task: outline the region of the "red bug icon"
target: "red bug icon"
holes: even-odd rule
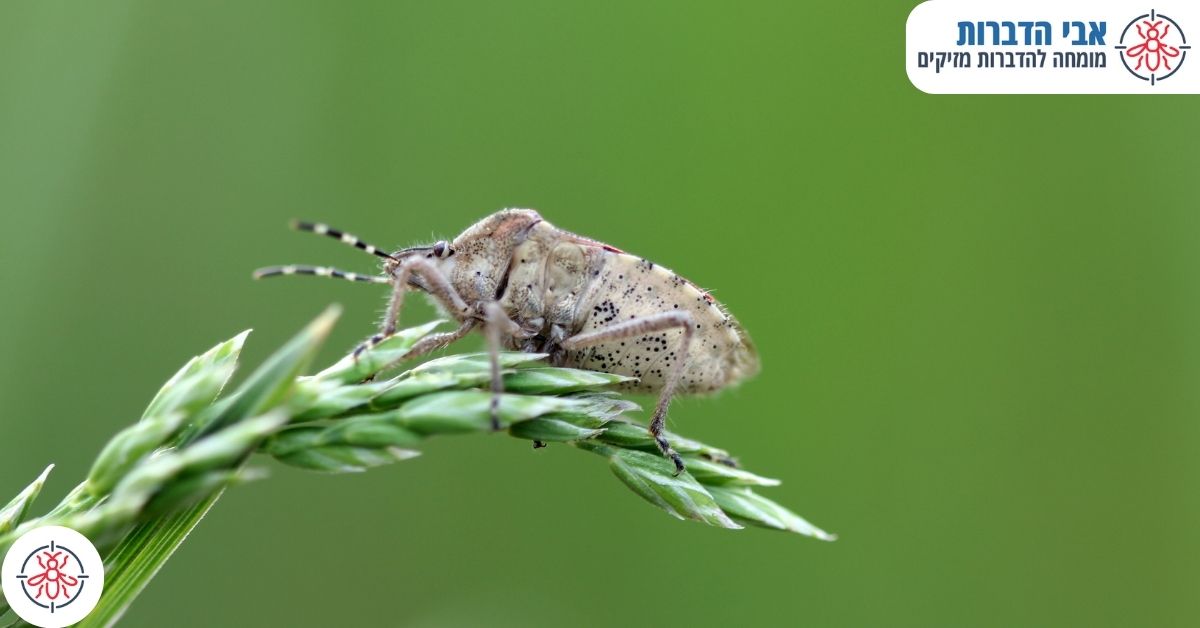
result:
[[[1137,58],[1136,71],[1144,67],[1151,72],[1157,72],[1160,66],[1167,70],[1171,70],[1169,58],[1178,57],[1181,49],[1167,44],[1161,40],[1170,33],[1170,24],[1163,25],[1163,19],[1152,22],[1144,20],[1136,28],[1138,34],[1144,41],[1126,50],[1125,54],[1132,58]]]
[[[38,564],[41,568],[42,572],[29,577],[26,581],[26,585],[30,587],[37,587],[37,592],[35,597],[39,599],[56,600],[60,597],[71,598],[69,588],[79,585],[78,579],[63,572],[69,561],[69,557],[63,555],[61,551],[42,551],[36,558]]]

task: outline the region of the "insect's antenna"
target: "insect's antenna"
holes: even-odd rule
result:
[[[354,235],[340,231],[322,223],[312,223],[300,221],[293,221],[291,226],[295,229],[333,238],[377,256],[390,260],[396,260],[393,256],[375,246],[366,243]]]
[[[392,280],[384,276],[368,275],[344,271],[329,267],[292,265],[261,268],[253,272],[254,279],[260,279],[266,277],[290,275],[306,275],[337,278],[349,281],[391,285]]]

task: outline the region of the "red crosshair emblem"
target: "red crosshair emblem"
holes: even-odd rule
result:
[[[61,551],[43,551],[38,554],[37,561],[43,572],[29,577],[26,581],[26,585],[30,587],[37,587],[36,598],[40,599],[55,600],[61,597],[70,599],[69,588],[79,585],[79,580],[61,571],[68,565],[69,557]]]
[[[1169,58],[1178,57],[1181,49],[1161,42],[1162,38],[1168,36],[1170,29],[1170,24],[1163,25],[1163,20],[1152,22],[1144,20],[1136,28],[1139,36],[1143,38],[1143,42],[1126,50],[1125,55],[1138,58],[1135,70],[1140,70],[1144,67],[1151,72],[1157,72],[1161,64],[1166,70],[1171,70]],[[1144,32],[1142,26],[1146,27]]]

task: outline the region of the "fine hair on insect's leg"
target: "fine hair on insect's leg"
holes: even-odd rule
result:
[[[491,381],[491,396],[489,410],[493,430],[501,429],[499,414],[499,406],[504,389],[499,357],[501,332],[505,331],[510,335],[515,335],[521,332],[520,326],[510,319],[497,302],[489,301],[483,305],[484,329],[488,347],[488,351]]]
[[[448,312],[457,320],[462,321],[468,316],[469,307],[450,283],[437,268],[422,258],[413,258],[403,261],[393,274],[392,283],[393,290],[380,331],[361,344],[354,350],[353,355],[357,356],[367,349],[376,345],[395,333],[407,289],[410,276],[416,275],[424,279],[430,294],[440,303],[447,308]]]
[[[398,359],[384,367],[381,371],[390,369],[394,366],[402,362],[420,357],[441,349],[462,338],[478,326],[478,319],[471,318],[461,322],[458,328],[452,331],[433,334],[426,336],[413,345],[409,350]]]
[[[471,318],[462,322],[458,328],[452,331],[431,334],[423,338],[413,345],[407,353],[401,359],[407,360],[422,356],[443,348],[464,337],[471,331],[477,327],[478,323],[477,319]]]
[[[562,349],[575,350],[616,340],[631,338],[678,327],[682,331],[681,346],[677,352],[677,358],[666,376],[649,426],[649,430],[661,452],[673,461],[678,475],[686,468],[682,459],[673,449],[663,434],[667,410],[688,359],[689,350],[694,331],[693,318],[686,312],[665,312],[629,320],[598,330],[569,337],[561,342]]]

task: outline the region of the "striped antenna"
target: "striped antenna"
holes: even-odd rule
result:
[[[364,242],[356,236],[333,228],[323,223],[312,223],[300,221],[292,221],[292,227],[298,230],[326,236],[336,239],[342,242],[363,250],[370,254],[394,261],[394,257],[386,252],[374,246]]]
[[[383,276],[367,275],[344,271],[329,267],[292,265],[261,268],[253,272],[254,279],[260,279],[265,277],[291,275],[307,275],[336,278],[350,281],[391,285],[392,281],[388,278]]]

